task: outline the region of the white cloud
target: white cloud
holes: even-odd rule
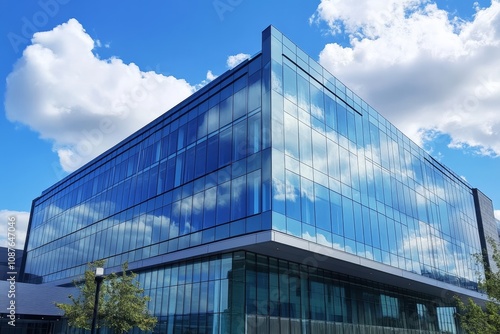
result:
[[[434,138],[427,133],[448,133],[452,139],[450,146],[457,148],[469,148],[480,154],[495,156],[500,155],[500,117],[497,109],[500,104],[500,1],[494,0],[488,8],[478,9],[472,21],[464,21],[438,8],[435,3],[424,0],[367,0],[355,2],[344,0],[322,0],[315,13],[311,18],[311,22],[326,23],[330,32],[334,35],[340,32],[348,33],[350,37],[350,46],[342,46],[336,43],[327,44],[319,55],[320,63],[371,104],[417,143]]]
[[[24,249],[24,247],[28,226],[30,213],[21,211],[0,210],[0,247],[8,247],[9,245],[8,241],[14,241],[15,245],[14,249]],[[8,239],[13,236],[15,240],[10,240]],[[13,224],[9,224],[10,221]],[[8,234],[10,233],[14,235]]]
[[[194,92],[195,88],[182,79],[142,70],[134,63],[126,64],[118,58],[102,60],[92,52],[101,43],[91,38],[76,19],[70,19],[67,23],[57,26],[53,30],[34,34],[31,44],[24,50],[23,55],[7,78],[7,85],[5,103],[6,113],[9,120],[22,123],[39,133],[41,138],[51,140],[64,170],[73,171],[93,158],[162,114]]]
[[[213,73],[210,69],[208,72],[207,70],[206,79],[208,82],[212,81],[217,78],[217,76],[213,74]]]
[[[231,69],[235,67],[239,64],[245,60],[250,58],[250,54],[238,53],[240,54],[233,55],[228,57],[227,62],[227,67]]]
[[[494,210],[494,216],[496,220],[500,221],[500,210]]]

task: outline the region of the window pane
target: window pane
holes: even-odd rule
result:
[[[221,167],[227,165],[231,160],[232,146],[231,148],[232,142],[232,128],[228,128],[220,133],[219,148],[219,167]]]
[[[246,176],[244,175],[240,177],[232,180],[231,185],[231,219],[234,220],[244,217],[246,213]]]
[[[247,99],[247,90],[248,89],[244,88],[234,94],[234,114],[233,119],[236,120],[241,117],[245,115],[247,112],[246,97]]]
[[[217,207],[216,224],[218,225],[229,221],[230,217],[230,182],[225,182],[227,183],[222,184],[217,187]]]
[[[261,210],[261,177],[260,170],[247,174],[247,215],[251,215],[259,213]]]
[[[220,127],[222,127],[228,124],[232,121],[232,113],[233,101],[232,96],[220,102],[219,111],[220,123]]]
[[[297,220],[301,220],[300,199],[300,177],[296,174],[290,171],[286,171],[286,215]]]
[[[247,153],[247,147],[246,143],[247,137],[247,130],[246,126],[247,124],[246,120],[244,120],[234,125],[234,131],[232,147],[233,151],[233,161],[239,160],[245,157]]]
[[[249,118],[248,121],[247,151],[248,155],[250,155],[259,151],[260,151],[261,147],[261,113],[257,113]]]

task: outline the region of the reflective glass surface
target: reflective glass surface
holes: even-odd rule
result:
[[[481,250],[472,190],[462,179],[428,155],[361,99],[280,33],[274,29],[264,41],[262,53],[224,74],[160,117],[110,150],[44,192],[34,201],[24,271],[32,282],[46,282],[72,278],[82,274],[88,262],[104,258],[110,267],[258,231],[271,229],[421,275],[470,289],[476,289],[476,269],[472,255]],[[392,306],[387,306],[387,314],[393,314]],[[384,303],[394,305],[389,297]]]
[[[262,109],[262,73],[259,54],[249,62],[225,74],[149,125],[43,193],[34,203],[25,272],[30,275],[32,282],[45,282],[77,276],[83,273],[87,263],[99,259],[106,259],[107,266],[115,266],[127,261],[131,262],[235,236],[270,228],[270,223],[262,225],[261,213],[271,207],[262,201],[263,194],[270,198],[270,143],[264,138],[268,133]]]
[[[139,273],[138,279],[146,294],[151,296],[148,309],[159,319],[155,333],[295,333],[383,333],[396,330],[407,333],[458,333],[454,315],[455,309],[445,301],[422,294],[418,294],[357,278],[340,275],[313,267],[247,252],[237,252],[173,264]]]
[[[476,289],[476,267],[472,254],[480,253],[481,248],[471,187],[455,174],[428,155],[356,95],[275,29],[272,34],[272,46],[279,51],[272,52],[272,143],[273,185],[272,189],[273,229],[330,247],[470,289]]]

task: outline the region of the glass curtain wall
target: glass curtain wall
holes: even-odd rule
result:
[[[472,255],[481,251],[472,190],[463,180],[433,159],[351,91],[275,29],[271,29],[272,120],[272,191],[273,229],[320,244],[459,286],[476,290],[476,266]]]
[[[262,81],[269,87],[268,80],[262,80],[261,60],[259,55],[239,68],[227,73],[179,107],[169,112],[98,159],[45,192],[34,202],[25,273],[30,274],[31,282],[48,282],[77,276],[83,273],[87,263],[100,259],[106,259],[107,266],[118,266],[127,261],[131,262],[244,234],[271,228],[269,215],[263,218],[261,213],[270,210],[270,178],[269,103],[262,103]]]
[[[159,323],[155,332],[160,333],[323,333],[386,333],[398,329],[408,333],[457,333],[457,327],[453,315],[455,310],[451,305],[430,296],[419,295],[362,279],[339,275],[333,272],[271,257],[240,251],[171,265],[138,274],[138,278],[146,293],[152,297],[149,306],[152,313],[158,317]]]

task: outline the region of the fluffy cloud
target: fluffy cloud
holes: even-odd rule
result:
[[[239,53],[239,54],[229,56],[227,60],[227,67],[231,69],[235,67],[242,62],[250,58],[250,54]]]
[[[494,212],[494,216],[496,220],[500,222],[500,210],[495,210]]]
[[[498,109],[500,102],[500,1],[494,0],[488,8],[476,8],[476,13],[471,21],[464,21],[438,8],[436,4],[425,0],[367,0],[355,2],[344,0],[322,0],[315,13],[311,18],[311,22],[326,23],[328,31],[334,35],[340,32],[348,33],[350,38],[348,47],[335,43],[327,44],[320,54],[320,63],[366,100],[415,141],[420,144],[442,133],[450,134],[451,139],[450,147],[473,149],[478,154],[496,156],[500,155],[500,120]]]
[[[14,222],[16,223],[12,226],[16,229],[13,233],[15,237],[15,249],[24,249],[24,247],[27,231],[29,220],[30,213],[28,212],[5,210],[0,210],[0,247],[8,247],[8,239],[10,230],[8,230],[9,226],[8,222]]]
[[[67,23],[57,26],[53,30],[34,34],[31,44],[24,50],[23,55],[7,78],[7,85],[5,103],[6,113],[9,120],[24,124],[40,134],[41,138],[51,140],[64,170],[73,171],[93,158],[162,114],[194,92],[195,88],[184,80],[162,75],[151,71],[142,71],[136,64],[126,64],[118,58],[100,59],[93,51],[98,43],[87,34],[81,24],[75,19],[70,19]]]

